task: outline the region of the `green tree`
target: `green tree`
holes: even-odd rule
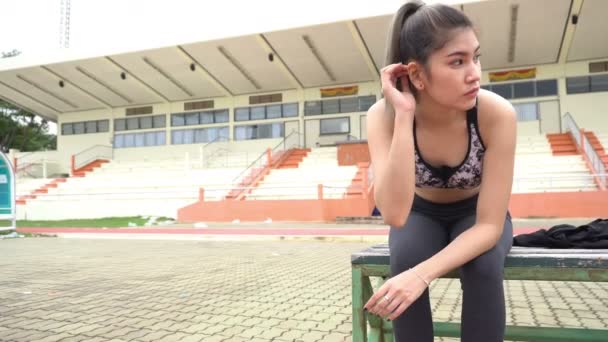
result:
[[[39,118],[34,114],[25,110],[16,107],[0,99],[0,149],[5,152],[13,148],[22,151],[31,151],[56,150],[56,135],[49,133],[48,120]]]
[[[14,106],[6,101],[0,100],[0,149],[5,152],[12,148],[22,151],[31,151],[52,150],[56,149],[56,135],[49,134],[49,125],[46,119],[37,117],[35,114],[20,108]],[[0,58],[9,58],[17,56],[22,52],[15,49],[8,52],[2,52]]]

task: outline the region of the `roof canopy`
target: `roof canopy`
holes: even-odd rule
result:
[[[0,97],[10,102],[53,120],[61,113],[218,97],[378,80],[378,69],[382,67],[386,36],[391,14],[377,16],[335,21],[331,23],[257,33],[139,51],[91,57],[67,56],[50,58],[51,62],[34,64],[17,59],[0,63]],[[462,9],[477,24],[482,50],[482,65],[484,69],[504,69],[512,67],[595,59],[608,56],[608,41],[605,36],[608,31],[608,22],[604,16],[608,11],[608,0],[514,0],[472,2],[454,6]],[[571,14],[578,14],[578,23],[573,25]]]

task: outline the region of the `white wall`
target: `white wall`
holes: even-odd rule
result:
[[[608,132],[608,92],[568,95],[566,91],[566,78],[571,77],[588,75],[588,61],[556,65],[537,65],[537,80],[548,79],[558,79],[558,96],[513,100],[514,103],[523,102],[541,102],[541,121],[525,122],[518,123],[518,134],[524,136],[537,134],[541,132],[555,132],[561,129],[561,117],[567,112],[571,113],[581,128]],[[360,138],[365,138],[360,131],[366,127],[360,122],[365,119],[364,112],[309,116],[304,116],[304,101],[321,100],[320,90],[325,87],[281,91],[284,103],[299,102],[299,116],[295,118],[237,122],[233,122],[234,108],[249,106],[249,98],[250,94],[232,97],[215,98],[214,109],[230,109],[230,121],[224,125],[229,125],[230,137],[232,138],[235,125],[269,124],[274,122],[297,121],[298,125],[293,125],[302,133],[300,143],[304,146],[305,126],[318,125],[318,120],[325,118],[332,118],[348,116],[350,120],[350,134]],[[58,150],[56,158],[67,172],[69,168],[70,156],[94,145],[111,145],[113,135],[113,118],[125,118],[125,108],[116,108],[64,114],[59,115],[58,128],[60,132],[62,123],[106,119],[110,119],[110,131],[106,133],[87,134],[67,136],[58,135]],[[115,150],[115,157],[124,160],[143,158],[182,158],[187,152],[191,156],[200,156],[200,145],[170,145],[171,137],[170,114],[184,112],[183,107],[184,101],[165,104],[154,104],[153,114],[167,114],[166,146],[120,149]],[[250,151],[259,151],[276,144],[281,139],[267,139],[269,140],[236,142],[228,146],[233,150]],[[357,96],[374,95],[380,99],[380,83],[375,81],[358,83],[359,90]],[[333,140],[342,140],[345,136],[338,136],[309,137],[306,142],[306,146],[314,146],[315,142],[327,143]],[[482,74],[482,84],[488,84],[488,70]],[[213,127],[213,125],[187,126],[187,128]],[[559,113],[549,115],[545,114],[548,109]],[[351,86],[355,84],[344,84],[330,87]],[[547,107],[542,103],[552,103],[557,104]],[[145,132],[145,130],[129,131],[130,132]]]
[[[588,66],[589,62],[602,61],[606,59],[566,63],[562,65],[555,64],[532,66],[522,66],[515,69],[523,69],[529,67],[536,67],[536,80],[549,79],[558,79],[558,96],[550,97],[541,97],[530,99],[513,100],[514,103],[523,102],[543,102],[557,100],[559,104],[560,122],[560,126],[562,123],[561,117],[566,113],[570,113],[580,127],[590,130],[608,132],[608,92],[602,92],[568,95],[566,89],[566,78],[580,76],[597,75],[601,73],[589,74]],[[489,84],[489,71],[485,71],[482,76],[482,84]],[[549,124],[541,123],[541,127],[552,127],[547,129],[553,131],[556,121]],[[528,131],[522,125],[522,132]]]

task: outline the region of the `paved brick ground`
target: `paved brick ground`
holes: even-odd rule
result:
[[[351,322],[350,253],[368,247],[368,243],[298,242],[294,241],[272,242],[266,241],[240,242],[126,240],[82,240],[47,238],[0,240],[0,341],[350,341]],[[593,328],[608,328],[608,284],[531,282],[508,281],[507,292],[509,323],[521,325],[582,326]],[[433,283],[432,292],[435,318],[442,320],[458,321],[461,301],[459,281],[455,280],[441,280]]]

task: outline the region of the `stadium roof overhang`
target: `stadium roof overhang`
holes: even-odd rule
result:
[[[45,62],[34,62],[14,57],[0,63],[0,97],[16,105],[56,121],[59,114],[92,110],[267,92],[378,80],[378,69],[382,67],[386,33],[392,14],[352,18],[324,24],[246,34],[234,37],[208,39],[204,41],[109,55],[77,56],[65,54]],[[608,44],[599,43],[606,41],[608,0],[514,0],[470,2],[455,5],[469,15],[478,27],[483,56],[482,65],[485,70],[602,58],[608,56]],[[578,15],[578,24],[573,24],[572,15]]]

